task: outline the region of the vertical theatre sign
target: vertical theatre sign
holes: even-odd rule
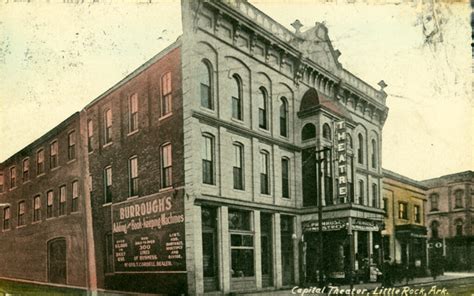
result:
[[[338,181],[338,195],[339,199],[342,203],[346,202],[347,196],[347,150],[346,143],[347,139],[345,121],[337,121],[336,124],[337,153]]]
[[[114,252],[114,272],[176,272],[185,271],[184,220],[184,208],[183,189],[130,200],[112,205],[113,248]]]

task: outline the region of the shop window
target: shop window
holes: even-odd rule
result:
[[[17,180],[16,173],[16,167],[11,167],[10,170],[10,189],[11,189],[15,188],[17,184],[16,183],[16,178]]]
[[[233,175],[233,188],[236,189],[242,190],[244,189],[244,185],[243,160],[243,145],[239,143],[235,143],[233,144],[234,154]]]
[[[33,222],[37,222],[41,220],[41,199],[40,195],[38,195],[34,197],[33,202]]]
[[[202,207],[201,210],[202,236],[202,240],[203,246],[202,245],[203,255],[203,263],[202,261],[204,277],[213,277],[217,276],[217,214],[215,208],[207,207]]]
[[[272,215],[267,213],[261,213],[260,218],[261,240],[261,261],[262,283],[263,287],[272,285],[273,264],[272,265],[273,259],[272,236]]]
[[[331,129],[330,127],[326,122],[323,126],[323,138],[327,140],[331,140],[332,138]]]
[[[52,169],[57,167],[58,165],[58,143],[59,142],[55,141],[50,144],[50,168]]]
[[[46,217],[49,218],[55,217],[54,216],[54,192],[51,190],[47,192],[47,213]]]
[[[310,123],[308,123],[304,125],[304,126],[301,133],[301,137],[303,141],[306,140],[312,139],[316,137],[316,130],[314,124]]]
[[[67,215],[66,214],[66,186],[61,186],[59,189],[59,216]]]
[[[129,97],[129,112],[128,116],[129,124],[129,133],[131,133],[138,130],[138,95],[135,93]]]
[[[289,187],[290,187],[289,171],[290,165],[290,160],[285,157],[281,159],[281,172],[282,182],[281,180],[282,186],[282,197],[286,198],[290,198],[290,191]]]
[[[164,74],[161,79],[161,116],[164,116],[171,113],[172,109],[172,89],[171,72],[167,72],[169,73]]]
[[[129,171],[128,170],[129,182],[129,197],[139,196],[138,195],[138,157],[136,156],[131,156],[133,157],[129,158],[129,163],[128,167]]]
[[[72,195],[71,208],[71,212],[77,212],[78,210],[78,202],[79,194],[78,181],[73,181],[72,184]]]
[[[280,135],[284,137],[288,137],[288,105],[287,101],[285,97],[282,97],[280,100]]]
[[[260,180],[261,194],[269,194],[270,192],[270,180],[269,171],[270,167],[269,160],[269,153],[266,151],[262,150],[260,153]]]
[[[93,124],[92,120],[88,120],[87,125],[87,138],[88,152],[92,152],[93,150],[93,136],[94,138]]]
[[[415,223],[421,223],[421,219],[420,206],[418,205],[414,205],[414,219]]]
[[[241,120],[243,119],[242,112],[242,81],[240,77],[236,73],[232,76],[233,78],[232,99],[232,117],[236,119]]]
[[[259,127],[263,129],[268,129],[268,120],[267,116],[268,112],[268,97],[266,89],[262,87],[260,87],[260,97],[258,109],[259,113]]]
[[[104,145],[112,142],[112,113],[111,109],[106,109],[104,113]]]
[[[438,211],[439,195],[436,193],[434,193],[430,195],[430,199],[431,211]]]
[[[73,131],[68,134],[68,160],[71,160],[75,159],[75,155],[76,139],[75,132]]]
[[[109,166],[104,169],[104,191],[105,203],[109,203],[112,202],[112,168]]]
[[[36,172],[37,176],[38,176],[44,173],[44,150],[42,149],[38,151],[36,155],[36,164],[37,164],[36,168]]]
[[[203,60],[200,65],[199,71],[200,91],[201,102],[201,106],[208,109],[213,109],[212,88],[212,68],[210,62],[207,60]]]
[[[456,190],[454,193],[455,204],[455,208],[462,208],[463,206],[463,197],[464,191],[462,190]]]
[[[23,160],[22,165],[22,170],[23,182],[24,182],[28,181],[30,177],[29,174],[29,169],[30,165],[29,158],[27,158]]]
[[[26,207],[26,203],[25,201],[21,201],[18,203],[18,207],[17,224],[18,226],[22,226],[26,224],[25,217]]]
[[[8,230],[10,229],[10,225],[11,215],[10,207],[6,206],[8,207],[4,207],[3,212],[3,230]]]
[[[408,204],[405,202],[399,202],[399,219],[403,219],[407,220],[408,218]]]
[[[172,145],[169,143],[165,144],[161,147],[161,157],[162,179],[162,188],[168,188],[173,186],[172,173]]]
[[[251,218],[250,212],[235,210],[229,210],[228,214],[229,220],[229,227],[231,251],[231,275],[233,278],[250,277],[254,277],[254,235],[252,231]]]
[[[438,221],[433,221],[431,224],[431,237],[434,238],[439,238],[439,227],[440,225]]]
[[[203,135],[202,156],[202,179],[204,184],[209,184],[214,185],[214,138],[210,135]]]
[[[281,242],[281,250],[282,272],[282,283],[284,286],[293,284],[294,278],[294,267],[293,234],[294,230],[293,225],[293,217],[281,215],[280,220]]]

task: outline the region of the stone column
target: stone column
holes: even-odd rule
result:
[[[280,213],[275,213],[273,221],[273,258],[273,267],[274,265],[273,273],[273,277],[274,285],[277,289],[282,287],[282,271],[281,248],[281,240],[280,217]]]
[[[254,217],[254,262],[255,270],[256,288],[258,289],[262,288],[262,280],[261,257],[261,240],[260,215],[260,211],[255,210],[253,211]]]
[[[374,232],[370,231],[368,233],[368,253],[369,263],[373,263],[372,257],[373,253],[373,233]]]
[[[230,289],[230,251],[229,240],[228,217],[228,206],[223,206],[219,208],[218,215],[218,240],[219,252],[218,256],[219,260],[219,274],[220,290],[225,294],[229,293]]]

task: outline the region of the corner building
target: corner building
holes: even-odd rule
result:
[[[380,235],[385,212],[381,209],[382,172],[381,165],[382,128],[387,114],[384,89],[376,90],[342,67],[338,60],[340,52],[332,47],[326,27],[319,23],[304,32],[300,32],[298,22],[293,23],[297,32],[291,32],[245,1],[223,1],[193,2],[183,1],[182,71],[183,79],[184,165],[187,197],[185,201],[186,259],[189,292],[197,294],[214,291],[225,293],[248,290],[276,289],[302,282],[316,282],[320,272],[333,280],[347,280],[351,256],[371,260]],[[323,250],[319,249],[318,205],[322,205],[322,224]]]

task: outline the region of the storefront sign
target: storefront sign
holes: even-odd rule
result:
[[[346,200],[347,196],[347,162],[346,143],[347,139],[345,121],[337,121],[336,124],[337,153],[338,180],[338,194],[339,200]]]
[[[377,231],[379,230],[379,226],[377,225],[375,221],[364,220],[358,219],[353,219],[352,225],[352,229],[354,230],[363,231]]]
[[[346,228],[346,220],[339,219],[337,220],[328,220],[322,221],[322,227],[323,231],[335,231]],[[304,231],[319,231],[319,223],[316,221],[308,221],[303,224],[303,227]]]
[[[114,252],[114,272],[142,272],[185,271],[184,220],[184,207],[183,190],[169,192],[148,197],[134,199],[112,205],[113,248]]]

